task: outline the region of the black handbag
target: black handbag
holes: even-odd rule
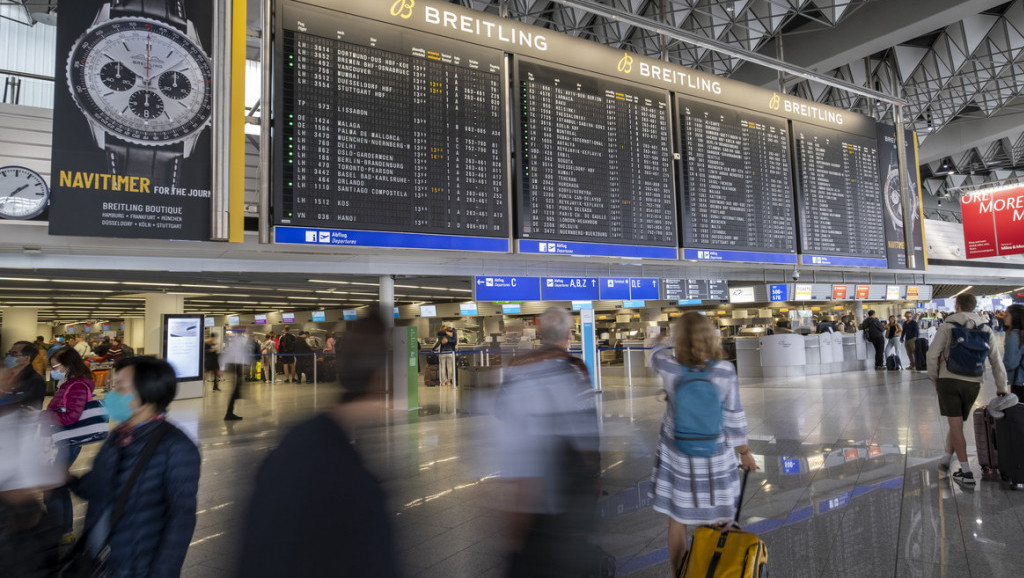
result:
[[[95,555],[86,549],[87,539],[92,528],[84,533],[72,549],[61,561],[57,575],[60,578],[106,578],[114,575],[114,571],[109,562],[110,547],[109,542],[114,529],[122,516],[132,489],[141,473],[152,457],[159,443],[174,427],[165,421],[161,421],[146,444],[125,486],[119,494],[111,513],[108,533],[104,540],[102,549]]]

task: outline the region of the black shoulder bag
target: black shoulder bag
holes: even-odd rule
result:
[[[107,536],[99,553],[94,555],[87,550],[88,537],[93,528],[83,534],[65,558],[61,561],[57,576],[61,578],[105,578],[114,574],[108,562],[110,551],[109,541],[117,524],[121,519],[132,489],[141,473],[152,457],[161,440],[172,430],[173,426],[165,421],[161,421],[146,444],[125,486],[120,493],[112,509]]]

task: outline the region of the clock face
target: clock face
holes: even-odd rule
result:
[[[88,30],[76,43],[70,54],[67,71],[69,87],[76,103],[83,112],[108,131],[124,141],[155,146],[181,141],[204,128],[211,119],[211,69],[209,60],[200,47],[175,28],[147,18],[114,18]]]
[[[0,167],[0,217],[11,219],[30,219],[37,216],[46,208],[49,197],[49,190],[47,184],[39,174],[27,168],[16,166]]]

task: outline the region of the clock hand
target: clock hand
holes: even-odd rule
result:
[[[30,186],[29,184],[25,184],[18,188],[7,196],[12,197],[16,195],[23,190],[24,190]]]

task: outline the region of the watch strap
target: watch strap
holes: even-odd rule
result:
[[[184,153],[183,145],[179,144],[172,147],[163,147],[159,148],[124,144],[109,141],[106,146],[106,155],[111,174],[117,175],[147,177],[156,184],[170,186],[177,186],[180,175]]]
[[[185,6],[185,0],[110,0],[110,17],[127,16],[143,16],[170,23],[185,28],[187,22]]]

